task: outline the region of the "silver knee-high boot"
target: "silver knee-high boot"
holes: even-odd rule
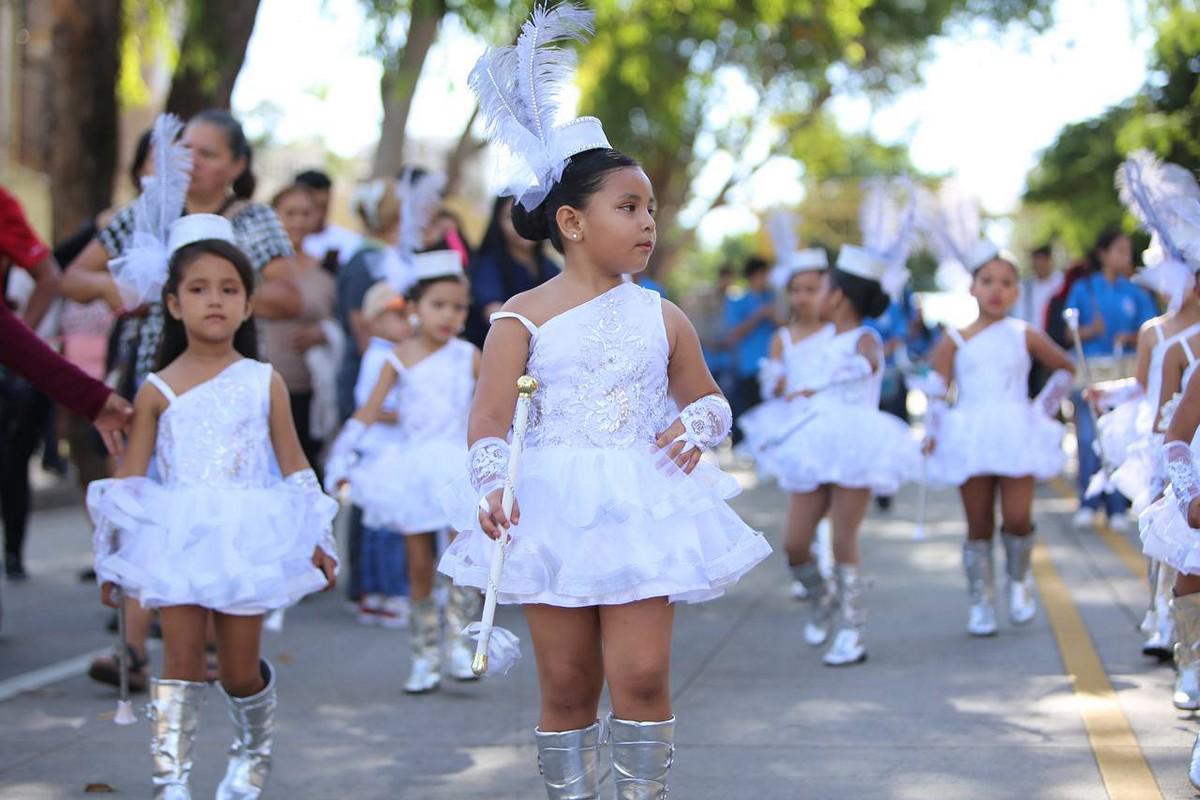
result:
[[[535,740],[537,745],[539,771],[542,775],[549,800],[598,800],[601,777],[600,766],[601,726],[598,721],[585,728],[560,732],[545,732],[535,729]]]
[[[150,683],[150,700],[149,709],[152,728],[151,752],[153,763],[154,800],[190,800],[189,776],[193,765],[193,747],[207,684],[202,682],[152,679]]]
[[[414,601],[411,605],[410,630],[410,642],[412,663],[410,675],[403,688],[406,693],[417,694],[435,690],[440,686],[441,674],[441,645],[439,613],[433,596]]]
[[[449,589],[447,605],[445,611],[444,637],[447,645],[448,671],[453,678],[459,681],[473,681],[479,679],[472,670],[473,650],[468,644],[463,634],[464,628],[480,616],[482,601],[482,594],[476,588],[453,585]]]
[[[967,631],[973,636],[993,636],[997,631],[994,591],[994,561],[992,540],[984,539],[968,539],[963,546],[963,565],[966,576],[970,604]]]
[[[1161,662],[1171,658],[1174,653],[1175,629],[1175,617],[1171,610],[1176,571],[1167,564],[1158,562],[1152,570],[1153,581],[1150,586],[1154,611],[1148,636],[1142,647],[1142,654],[1158,658]]]
[[[1169,606],[1174,619],[1176,642],[1174,646],[1175,662],[1178,670],[1173,700],[1175,707],[1182,710],[1200,710],[1200,594],[1191,594],[1173,598]]]
[[[1008,612],[1010,622],[1015,625],[1023,625],[1032,621],[1036,616],[1037,608],[1031,570],[1031,559],[1034,542],[1034,533],[1032,529],[1028,534],[1022,536],[1002,531],[1002,538],[1006,556]]]
[[[674,758],[675,717],[659,722],[644,722],[621,720],[610,715],[609,721],[616,800],[665,800],[668,792],[667,775]]]
[[[806,601],[809,605],[809,618],[805,625],[804,636],[806,643],[813,647],[823,645],[828,638],[833,609],[833,599],[829,591],[827,579],[821,574],[819,565],[816,561],[790,566],[795,580],[804,586],[806,593]]]
[[[835,569],[837,599],[841,617],[834,642],[822,658],[827,666],[843,666],[866,662],[867,656],[863,636],[866,620],[865,595],[866,586],[858,565],[836,564]]]
[[[234,741],[229,750],[229,760],[225,774],[215,794],[215,800],[255,800],[261,796],[271,770],[273,736],[275,728],[275,713],[277,704],[275,670],[265,659],[260,661],[265,687],[255,695],[243,698],[226,695],[235,733]]]

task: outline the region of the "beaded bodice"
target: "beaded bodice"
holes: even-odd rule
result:
[[[450,440],[465,447],[467,439],[467,426],[475,388],[474,365],[475,347],[464,340],[452,339],[438,350],[409,367],[405,367],[391,354],[389,359],[400,374],[395,390],[398,423],[402,436],[410,442],[436,438]]]
[[[997,403],[1028,403],[1028,377],[1031,361],[1026,340],[1026,323],[1019,319],[1007,318],[992,324],[958,346],[954,364],[958,406]]]
[[[669,350],[660,295],[631,283],[624,283],[545,322],[532,335],[526,371],[538,381],[539,388],[533,396],[526,444],[530,447],[564,446],[622,448],[652,444],[657,435],[667,428],[677,412],[668,399],[667,369]]]
[[[269,428],[270,390],[273,371],[270,365],[251,359],[244,359],[230,365],[214,377],[177,396],[156,374],[147,377],[168,399],[169,404],[159,417],[156,446],[158,468],[163,484],[168,487],[202,486],[206,487],[261,488],[279,479],[271,474],[272,445]]]

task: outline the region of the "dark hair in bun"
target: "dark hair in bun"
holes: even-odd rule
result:
[[[883,290],[879,282],[861,277],[839,269],[830,270],[832,284],[844,294],[860,317],[865,319],[878,317],[888,310],[890,299]]]
[[[548,239],[559,254],[564,252],[561,231],[558,226],[556,216],[559,209],[564,206],[579,208],[585,207],[590,197],[600,189],[608,173],[623,168],[639,166],[638,162],[617,150],[609,148],[597,148],[578,154],[569,160],[560,179],[552,188],[545,200],[532,210],[527,210],[519,203],[514,203],[512,209],[513,226],[517,233],[527,240],[538,242]]]

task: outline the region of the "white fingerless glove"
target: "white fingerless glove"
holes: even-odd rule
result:
[[[487,437],[477,441],[471,445],[468,455],[468,468],[471,484],[482,503],[487,496],[496,490],[503,488],[506,482],[511,448],[506,440],[496,437]]]
[[[325,481],[324,486],[326,491],[332,494],[336,493],[339,483],[347,479],[351,470],[358,459],[356,449],[369,427],[359,420],[351,418],[345,424],[333,443],[326,461]]]
[[[938,372],[930,371],[928,375],[916,382],[915,388],[924,393],[927,399],[927,406],[924,418],[925,437],[926,441],[936,441],[941,435],[948,408],[946,400],[948,388],[944,379]]]
[[[1188,509],[1192,501],[1200,495],[1200,474],[1197,470],[1191,449],[1187,443],[1177,440],[1165,443],[1163,450],[1166,472],[1184,520],[1188,522]]]
[[[1059,413],[1062,403],[1070,393],[1074,385],[1074,376],[1068,370],[1057,370],[1050,376],[1045,385],[1034,400],[1035,407],[1048,417],[1053,417]]]
[[[715,447],[721,443],[729,434],[732,424],[732,416],[730,407],[726,399],[720,394],[710,394],[693,401],[680,412],[679,418],[685,430],[673,441],[686,443],[680,454],[696,449],[701,451]]]

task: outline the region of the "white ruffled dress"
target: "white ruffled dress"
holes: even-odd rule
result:
[[[408,368],[390,350],[385,357],[399,375],[395,391],[398,420],[395,434],[365,453],[349,474],[351,499],[364,510],[364,525],[374,528],[384,528],[406,534],[428,533],[448,528],[452,522],[439,500],[441,489],[461,475],[467,454],[467,423],[475,387],[474,364],[476,349],[466,341],[455,339]]]
[[[834,334],[833,326],[827,325],[799,341],[793,341],[787,326],[779,328],[778,335],[782,344],[781,359],[785,377],[785,397],[772,397],[741,415],[737,423],[744,436],[739,451],[756,460],[761,452],[773,443],[776,438],[783,436],[811,413],[808,401],[803,399],[785,400],[786,395],[814,386],[820,375],[827,371],[821,366],[827,355],[827,346]]]
[[[764,537],[746,525],[725,502],[741,490],[736,480],[705,461],[689,476],[663,460],[653,441],[679,414],[668,394],[667,370],[669,349],[659,294],[625,282],[595,298],[554,317],[539,327],[519,315],[505,313],[492,318],[515,317],[531,335],[527,371],[540,385],[533,397],[517,492],[522,521],[514,528],[499,589],[499,602],[577,607],[622,604],[658,596],[691,603],[713,599],[772,552]],[[442,557],[439,569],[461,585],[486,589],[494,544],[478,527],[478,499],[465,475],[446,493],[460,534]]]
[[[253,615],[292,605],[306,595],[324,589],[327,579],[311,562],[316,546],[336,558],[331,528],[338,504],[315,488],[306,489],[280,480],[272,471],[273,452],[269,429],[271,366],[245,358],[229,366],[218,375],[178,396],[154,373],[146,377],[169,401],[159,419],[155,455],[161,482],[144,477],[100,480],[89,485],[87,506],[96,526],[96,571],[101,582],[113,582],[147,608],[181,605],[197,605],[229,614]]]
[[[821,387],[810,398],[793,401],[797,413],[791,429],[774,434],[774,441],[760,448],[756,456],[760,470],[777,481],[781,488],[790,492],[811,492],[823,485],[868,489],[882,495],[894,495],[902,484],[920,478],[920,448],[910,429],[900,420],[879,410],[882,375],[881,367],[866,375],[856,376],[852,370],[859,357],[858,346],[863,337],[874,337],[882,363],[882,344],[876,331],[861,327],[830,336],[815,354],[807,388]]]
[[[957,403],[947,412],[934,453],[928,458],[927,479],[933,485],[960,486],[973,476],[1034,477],[1043,481],[1060,474],[1065,464],[1065,453],[1062,448],[1063,426],[1037,409],[1028,396],[1028,375],[1032,364],[1027,343],[1027,323],[1019,319],[1007,318],[989,326],[967,340],[951,327],[945,330],[957,346],[954,361],[954,377],[957,388]]]

